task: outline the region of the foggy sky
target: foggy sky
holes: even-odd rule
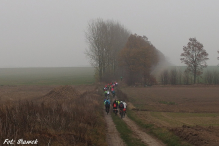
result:
[[[67,1],[55,0],[35,0],[3,1],[0,1],[0,67],[60,67],[83,66],[90,66],[89,61],[84,54],[85,50],[88,46],[85,39],[85,33],[89,21],[98,18],[117,21],[133,33],[147,36],[153,45],[164,54],[173,65],[185,65],[180,62],[180,55],[184,49],[181,49],[189,43],[189,38],[194,37],[204,45],[204,49],[209,53],[208,65],[217,65],[219,60],[217,60],[219,47],[219,1],[217,0],[153,0],[76,0]]]

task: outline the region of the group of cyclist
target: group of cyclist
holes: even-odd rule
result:
[[[109,98],[110,93],[110,91],[113,96],[114,98],[115,96],[115,92],[114,88],[119,85],[118,84],[117,82],[112,82],[106,85],[105,86],[103,89],[104,90],[104,94],[106,98]]]
[[[111,104],[110,101],[110,91],[114,98],[115,96],[115,90],[114,88],[119,85],[118,84],[117,82],[110,82],[112,83],[108,84],[103,88],[105,97],[104,103],[106,112],[107,112],[107,114],[109,113],[110,105]],[[115,114],[115,116],[118,112],[118,109],[121,116],[121,118],[125,116],[126,111],[127,107],[127,105],[125,101],[120,101],[116,99],[115,98],[112,104],[113,110],[113,111]]]
[[[120,101],[116,99],[115,99],[113,103],[112,104],[113,108],[113,112],[114,112],[116,116],[118,112],[118,108],[119,110],[119,112],[121,116],[121,118],[125,116],[126,111],[127,107],[127,105],[125,101]]]

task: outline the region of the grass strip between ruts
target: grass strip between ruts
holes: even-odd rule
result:
[[[114,124],[115,122],[116,128],[120,134],[121,137],[126,144],[128,146],[146,146],[141,140],[136,138],[131,130],[128,126],[119,116],[115,116],[114,114],[111,114]]]
[[[163,128],[157,127],[154,125],[149,123],[145,123],[143,122],[135,116],[134,111],[130,110],[128,110],[127,113],[128,117],[132,120],[139,126],[153,135],[164,142],[168,146],[192,146],[192,145],[186,142],[181,141],[180,138],[168,131],[167,129]]]

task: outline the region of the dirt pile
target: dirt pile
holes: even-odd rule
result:
[[[219,130],[219,127],[206,127],[196,126],[192,127],[184,125],[182,127],[176,128],[171,129],[171,131],[182,139],[196,146],[218,146],[219,144],[219,136],[217,131]]]
[[[68,85],[64,86],[62,86],[55,88],[45,95],[43,97],[44,102],[46,100],[59,100],[72,99],[77,98],[82,94],[73,87]]]

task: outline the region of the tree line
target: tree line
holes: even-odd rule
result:
[[[165,69],[161,71],[157,77],[159,84],[166,85],[170,84],[173,85],[187,85],[194,84],[194,78],[193,74],[189,73],[186,69],[184,71],[183,67],[173,67],[171,68]],[[219,83],[219,72],[216,70],[209,70],[207,69],[203,74],[202,76],[198,76],[196,79],[196,83],[201,84],[207,84],[218,85]]]
[[[86,51],[86,55],[89,57],[91,65],[95,68],[95,74],[96,80],[108,82],[119,78],[119,76],[123,76],[126,80],[125,80],[128,85],[132,85],[139,82],[145,85],[156,84],[158,79],[162,84],[175,84],[182,83],[186,84],[193,83],[200,79],[203,72],[203,68],[207,67],[208,54],[201,43],[196,40],[196,38],[190,38],[187,46],[183,46],[183,52],[180,59],[182,63],[186,64],[187,66],[186,70],[183,73],[174,69],[170,70],[171,71],[165,70],[161,71],[159,77],[154,75],[153,72],[157,65],[162,65],[162,63],[167,62],[163,54],[150,42],[146,36],[142,36],[135,34],[131,34],[131,32],[119,23],[112,20],[104,20],[99,18],[91,21],[88,23],[88,27],[86,33],[86,40],[89,47]],[[214,78],[216,80],[216,73],[212,73],[208,72],[205,76],[205,80],[210,83],[211,78]],[[216,83],[217,81],[213,81]]]

